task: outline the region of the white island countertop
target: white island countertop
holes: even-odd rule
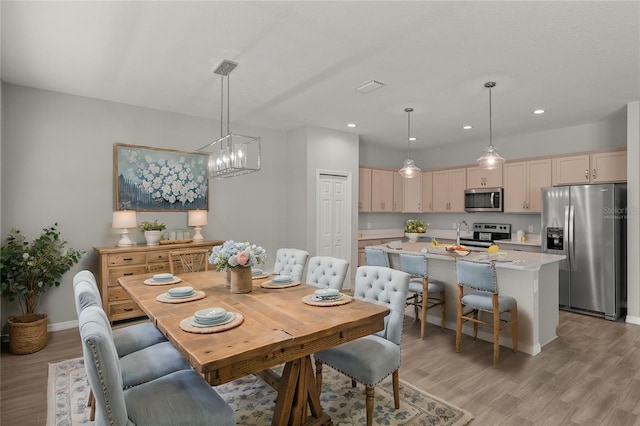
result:
[[[553,254],[518,251],[502,250],[499,252],[507,254],[505,258],[495,262],[496,268],[501,268],[523,270],[538,270],[543,265],[564,260],[566,256]],[[453,261],[461,258],[476,261],[489,261],[487,253],[483,251],[471,251],[469,255],[463,257],[453,253],[445,252],[439,253],[431,247],[429,243],[418,243],[404,242],[400,244],[391,244],[397,248],[392,248],[387,245],[377,246],[384,249],[390,253],[396,253],[404,251],[413,253],[418,252],[422,253],[428,258]]]

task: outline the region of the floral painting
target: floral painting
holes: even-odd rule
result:
[[[182,211],[196,209],[208,210],[208,154],[154,148],[134,145],[114,144],[114,182],[116,206],[116,210],[159,211]]]

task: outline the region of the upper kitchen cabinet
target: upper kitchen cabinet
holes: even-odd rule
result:
[[[404,190],[403,192],[404,178],[397,172],[393,172],[393,212],[403,212],[404,204]]]
[[[433,212],[433,172],[422,172],[422,212]]]
[[[404,203],[403,212],[408,213],[419,213],[423,212],[422,207],[422,180],[420,174],[411,178],[404,178],[403,187],[403,191]]]
[[[553,185],[559,185],[614,182],[623,182],[627,180],[627,153],[625,149],[620,151],[615,151],[557,157],[552,159],[553,175]]]
[[[393,206],[394,196],[393,192],[394,184],[392,171],[384,170],[379,170],[373,169],[371,172],[371,212],[393,212]]]
[[[541,190],[542,188],[551,186],[551,159],[542,159],[540,160],[535,160],[504,164],[503,168],[504,178],[504,196],[503,205],[505,213],[541,213]]]
[[[471,167],[466,169],[466,188],[481,188],[485,187],[490,188],[502,187],[503,183],[503,170],[501,165],[500,167],[490,170],[483,169],[479,167]]]
[[[433,171],[433,212],[464,212],[464,191],[466,188],[466,169],[453,169],[437,171]]]
[[[372,170],[365,168],[360,168],[359,171],[359,212],[371,212],[371,196]]]

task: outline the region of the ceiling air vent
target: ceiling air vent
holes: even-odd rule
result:
[[[369,93],[380,88],[384,86],[384,83],[376,80],[372,80],[363,84],[356,88],[356,90],[362,93]]]

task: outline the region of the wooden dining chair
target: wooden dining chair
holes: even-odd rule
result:
[[[325,256],[313,256],[308,263],[308,271],[305,283],[321,288],[331,288],[341,290],[343,286],[349,265],[348,260]]]
[[[181,272],[191,272],[208,271],[209,261],[209,249],[181,249],[179,250],[173,250],[169,252],[170,270],[171,274],[174,275]]]
[[[399,253],[399,258],[402,271],[412,275],[409,285],[409,290],[410,294],[407,299],[407,305],[414,307],[416,321],[420,320],[421,324],[421,328],[420,335],[423,340],[425,336],[427,310],[439,306],[441,310],[441,327],[444,331],[445,325],[445,286],[443,282],[432,280],[429,279],[427,258],[421,254]],[[418,315],[420,310],[420,318]]]
[[[494,346],[493,361],[494,365],[499,361],[500,336],[500,330],[506,327],[511,327],[512,343],[514,352],[517,352],[518,332],[518,324],[517,301],[512,297],[499,295],[496,270],[493,262],[486,263],[458,260],[456,266],[458,285],[456,342],[456,353],[461,351],[462,327],[465,322],[469,321],[474,323],[474,339],[477,338],[478,323],[493,327],[493,342]],[[485,321],[480,318],[480,312],[486,312],[492,314],[492,322]],[[506,320],[501,319],[501,315],[508,312],[510,318]],[[464,287],[471,288],[471,292],[464,294]]]
[[[316,377],[318,393],[322,389],[322,365],[326,364],[351,378],[354,387],[356,381],[365,385],[366,405],[366,425],[372,426],[375,386],[387,376],[392,375],[395,408],[399,409],[399,370],[401,357],[400,348],[405,305],[410,277],[404,272],[385,267],[369,266],[362,266],[357,269],[355,281],[354,297],[363,301],[386,306],[391,310],[384,320],[384,329],[376,333],[315,353]]]

